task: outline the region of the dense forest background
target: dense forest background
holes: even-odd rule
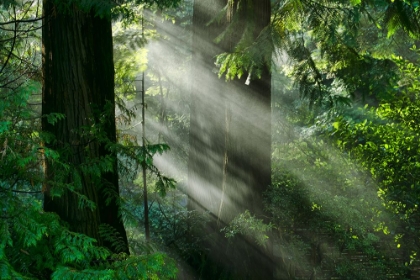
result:
[[[364,279],[420,279],[420,155],[420,2],[415,0],[194,0],[3,0],[0,4],[0,279]]]

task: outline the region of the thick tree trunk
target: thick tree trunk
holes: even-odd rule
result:
[[[217,70],[214,64],[214,56],[224,51],[212,41],[220,33],[226,25],[214,23],[211,27],[207,27],[207,23],[211,20],[213,16],[221,10],[225,4],[226,0],[214,0],[210,1],[198,0],[194,2],[193,27],[193,47],[192,86],[190,112],[190,145],[188,173],[189,177],[188,192],[190,198],[189,203],[190,208],[208,211],[213,215],[217,214],[221,198],[221,188],[223,180],[223,166],[225,117],[225,103],[223,91],[223,84],[214,72]]]
[[[43,77],[44,81],[42,111],[43,115],[54,113],[64,114],[65,118],[52,125],[44,118],[42,122],[42,131],[54,134],[55,140],[45,145],[60,152],[60,159],[71,166],[71,172],[64,175],[67,183],[73,186],[74,190],[95,203],[96,208],[92,210],[87,207],[79,207],[81,201],[74,192],[65,190],[61,197],[53,197],[52,194],[62,187],[54,184],[63,177],[63,171],[52,161],[45,161],[47,183],[44,188],[44,210],[55,212],[69,225],[71,230],[96,238],[100,244],[108,247],[114,251],[128,251],[127,238],[122,221],[118,213],[119,209],[117,201],[119,192],[116,154],[107,149],[104,138],[116,143],[113,54],[111,24],[109,19],[96,17],[91,13],[85,13],[73,5],[66,14],[60,14],[51,0],[44,0],[43,45]],[[98,227],[102,224],[110,225],[120,234],[125,244],[124,249],[112,248],[109,242],[101,238]],[[98,175],[88,171],[96,168],[96,163],[108,159],[109,170]],[[109,203],[104,202],[109,199]]]
[[[193,87],[191,99],[190,145],[188,194],[190,198],[189,205],[190,209],[200,209],[209,212],[212,217],[209,230],[215,233],[215,243],[209,256],[216,263],[232,271],[236,276],[251,279],[272,279],[272,263],[269,254],[248,239],[240,239],[233,245],[228,245],[227,241],[219,232],[221,227],[225,226],[236,216],[248,209],[260,218],[263,214],[262,195],[267,186],[271,184],[271,76],[267,66],[262,72],[261,79],[252,80],[248,86],[245,82],[247,75],[238,80],[228,82],[217,77],[217,68],[215,64],[215,56],[223,52],[231,52],[242,34],[242,30],[238,30],[217,44],[213,41],[225,30],[229,22],[228,18],[208,24],[227,4],[227,0],[196,0],[194,6],[193,26],[194,30],[193,49]],[[255,21],[255,38],[263,28],[269,25],[270,17],[270,1],[252,0],[254,12],[252,19],[245,13],[239,16],[245,27],[245,21]]]

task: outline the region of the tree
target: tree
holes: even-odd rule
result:
[[[5,62],[0,71],[0,113],[1,117],[0,126],[0,206],[1,210],[0,229],[0,279],[112,279],[123,278],[160,279],[175,278],[176,268],[173,261],[160,253],[151,253],[150,248],[142,246],[141,256],[113,255],[108,248],[118,253],[124,250],[125,245],[114,228],[102,226],[101,231],[104,242],[99,242],[109,248],[100,247],[94,238],[69,230],[75,227],[67,221],[63,221],[56,213],[43,211],[42,206],[41,184],[44,178],[40,163],[41,155],[53,165],[55,173],[54,180],[46,183],[53,183],[54,193],[60,192],[59,186],[66,190],[75,191],[66,168],[72,172],[80,167],[80,173],[85,173],[107,170],[108,159],[91,162],[91,170],[78,166],[68,160],[65,149],[51,149],[57,137],[47,132],[40,132],[41,123],[39,102],[41,89],[40,76],[40,66],[41,56],[38,52],[40,43],[37,31],[41,25],[37,13],[40,7],[36,1],[9,1],[0,5],[0,42],[3,48],[0,53],[1,60]],[[53,113],[42,116],[52,123],[62,119],[63,114]],[[97,137],[113,148],[117,145],[98,132]],[[82,197],[80,205],[66,205],[76,208],[83,205],[94,206],[92,202]],[[82,133],[95,131],[83,128]],[[48,145],[40,146],[41,140],[45,141]],[[155,147],[155,152],[161,147]],[[74,131],[76,136],[79,131]]]
[[[110,143],[116,143],[113,55],[111,25],[110,19],[96,16],[94,10],[84,11],[74,4],[70,5],[66,12],[52,1],[46,0],[43,5],[44,12],[43,35],[43,75],[44,79],[42,115],[55,113],[62,114],[63,118],[58,119],[53,123],[44,117],[42,124],[43,131],[50,133],[55,137],[44,145],[60,152],[60,161],[68,164],[59,168],[52,159],[45,162],[47,182],[44,186],[44,210],[56,213],[69,224],[70,229],[76,232],[83,233],[98,240],[102,244],[117,252],[128,252],[128,245],[124,227],[118,209],[118,175],[116,153],[110,149]],[[107,224],[116,230],[122,238],[124,246],[120,248],[114,248],[99,235],[100,224]],[[55,184],[64,179],[65,186]]]
[[[127,238],[119,211],[119,195],[116,140],[113,53],[111,23],[111,8],[120,8],[111,2],[95,1],[78,1],[69,4],[64,1],[45,0],[43,4],[44,15],[43,34],[43,100],[42,113],[57,118],[44,118],[42,124],[43,131],[53,136],[45,140],[45,146],[59,152],[59,160],[47,158],[44,165],[47,181],[43,189],[45,195],[44,210],[55,212],[68,224],[71,230],[88,235],[115,252],[128,252]],[[118,246],[114,243],[100,235],[101,230],[114,232],[120,239]],[[174,5],[179,1],[152,1],[143,1],[143,2],[169,6]]]
[[[248,210],[261,217],[262,213],[262,193],[270,183],[271,153],[270,65],[271,61],[271,44],[269,39],[270,1],[195,1],[193,20],[193,59],[190,128],[189,179],[187,188],[190,209],[208,211],[212,218],[209,230],[217,235],[209,257],[215,264],[225,252],[226,240],[217,232],[236,216]],[[267,269],[271,261],[248,240],[243,239],[238,243],[231,246],[222,266],[229,267],[238,275],[268,279],[272,277],[272,269]],[[217,76],[218,70],[227,71],[226,79],[236,78],[232,81],[226,82]],[[245,267],[239,264],[243,259],[248,259],[247,264],[254,266]],[[207,274],[209,278],[218,276]],[[216,55],[220,55],[216,63]],[[261,59],[269,57],[268,61]]]

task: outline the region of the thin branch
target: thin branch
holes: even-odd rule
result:
[[[16,40],[17,36],[17,23],[15,23],[14,35],[13,40],[12,47],[11,45],[10,51],[3,66],[0,70],[0,73],[2,73],[9,61],[12,53],[15,47]],[[16,13],[14,8],[15,16],[16,18]]]
[[[18,29],[20,30],[5,28],[0,26],[0,30],[7,31],[15,31],[15,30],[20,33],[26,33],[38,30],[42,28],[42,24],[41,26],[36,26],[38,27],[32,26],[30,28],[26,29]]]
[[[12,24],[25,23],[36,22],[41,20],[45,18],[44,17],[40,17],[40,18],[29,19],[23,20],[14,20],[7,22],[0,23],[0,26],[5,25]]]

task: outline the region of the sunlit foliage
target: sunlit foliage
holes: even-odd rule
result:
[[[420,201],[419,172],[420,65],[416,48],[408,51],[420,34],[418,1],[296,1],[272,1],[271,25],[255,35],[252,20],[241,26],[231,11],[233,3],[238,3],[238,11],[252,15],[252,7],[246,5],[249,1],[232,1],[214,18],[213,22],[232,16],[231,23],[216,41],[237,32],[238,42],[231,52],[218,55],[214,60],[221,79],[232,80],[248,76],[259,79],[261,65],[273,63],[273,145],[272,184],[265,196],[266,217],[258,217],[247,210],[222,228],[222,234],[232,242],[241,235],[263,247],[271,247],[278,266],[276,277],[283,279],[307,278],[315,273],[318,277],[348,279],[406,279],[418,263],[420,220],[418,209]],[[40,132],[41,51],[40,42],[41,8],[36,1],[5,0],[0,6],[0,279],[175,279],[179,263],[186,262],[196,268],[198,276],[208,260],[207,251],[212,238],[206,232],[208,217],[186,209],[187,197],[174,188],[182,185],[186,172],[189,120],[189,65],[191,37],[190,30],[192,3],[169,11],[152,8],[152,4],[174,7],[181,1],[55,1],[63,12],[75,5],[84,10],[93,10],[97,16],[113,18],[116,97],[118,104],[119,143],[108,143],[110,148],[118,152],[122,187],[120,203],[133,255],[113,254],[107,249],[97,246],[95,239],[68,230],[68,226],[55,214],[42,211],[43,160],[49,159],[62,169],[62,178],[78,175],[75,171],[99,176],[109,168],[110,159],[104,158],[87,166],[75,167],[64,161],[59,152],[45,147],[43,143],[55,140],[53,136]],[[136,129],[140,89],[136,81],[145,70],[148,120],[153,126],[144,147],[140,146]],[[153,244],[143,243],[142,183],[137,171],[144,167],[148,169],[147,184],[151,191],[150,212]],[[160,156],[170,150],[179,171],[179,184],[156,166],[167,161]],[[117,249],[124,245],[114,228],[103,225],[99,233]],[[93,202],[80,195],[78,207],[97,207]],[[71,185],[59,180],[55,185],[77,192],[77,180]],[[98,138],[102,136],[98,127],[82,131]],[[63,118],[59,113],[43,116],[53,123]],[[179,29],[164,27],[169,22]],[[357,263],[351,256],[364,259]],[[178,34],[178,41],[168,35]],[[174,54],[165,56],[169,48]]]
[[[419,148],[418,138],[419,128],[418,124],[419,110],[419,63],[411,63],[395,56],[394,61],[399,66],[400,80],[391,91],[388,98],[381,101],[378,108],[365,108],[345,117],[340,117],[334,124],[334,137],[339,147],[345,150],[365,168],[379,183],[378,195],[383,201],[384,206],[392,213],[395,221],[399,226],[397,230],[393,231],[388,224],[384,224],[381,228],[385,233],[394,235],[397,246],[406,252],[412,258],[406,257],[407,265],[412,264],[420,248],[418,240],[419,221],[418,211],[419,199],[419,188],[417,183],[419,164],[418,152]]]

